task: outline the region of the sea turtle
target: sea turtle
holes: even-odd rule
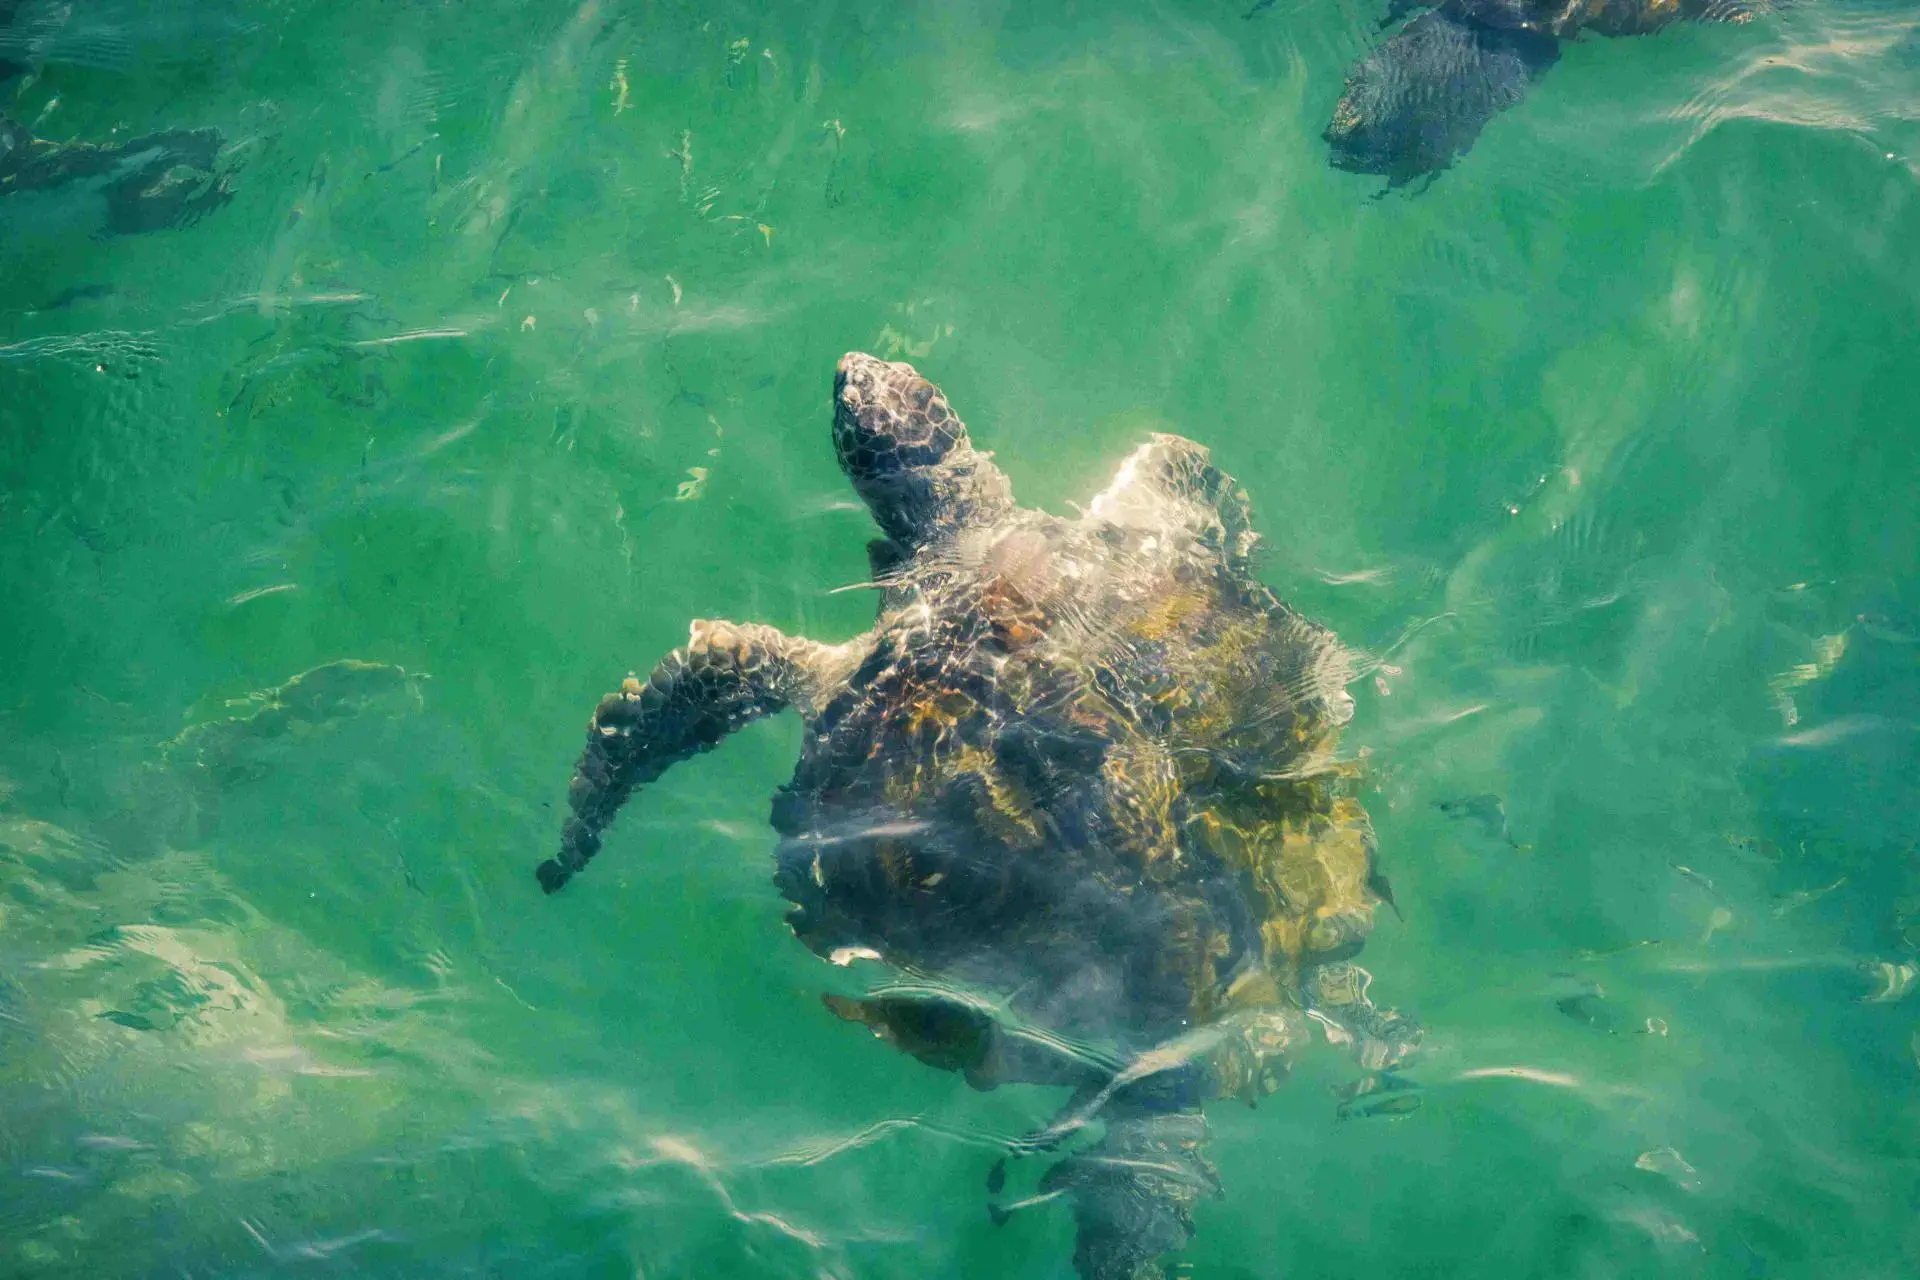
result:
[[[1070,1085],[1077,1091],[1060,1120],[1020,1150],[1055,1146],[1088,1121],[1104,1124],[1103,1140],[1055,1165],[1040,1186],[1071,1198],[1078,1224],[1075,1268],[1089,1280],[1158,1275],[1157,1256],[1186,1242],[1196,1199],[1215,1190],[1199,1105],[1211,1096],[1253,1099],[1271,1090],[1314,1019],[1376,1071],[1398,1062],[1418,1038],[1413,1022],[1368,1000],[1368,975],[1353,964],[1387,890],[1374,865],[1374,836],[1334,742],[1352,712],[1350,658],[1331,632],[1284,605],[1251,572],[1255,535],[1245,492],[1192,441],[1161,433],[1139,447],[1077,520],[1016,507],[1007,476],[972,441],[942,393],[909,365],[851,352],[837,366],[833,438],[841,466],[885,535],[868,545],[880,616],[870,633],[834,646],[750,624],[695,620],[687,644],[598,704],[574,778],[558,855],[537,867],[549,894],[586,867],[631,793],[755,718],[792,707],[808,721],[800,762],[773,802],[778,884],[796,935],[823,957],[882,959],[902,977],[862,999],[826,996],[831,1010],[982,1089],[1013,1082]]]
[[[1529,85],[1558,60],[1560,42],[1590,31],[1609,37],[1648,34],[1679,20],[1747,22],[1755,11],[1741,0],[1445,0],[1430,7],[1421,0],[1395,0],[1384,27],[1417,9],[1425,9],[1351,71],[1325,136],[1332,149],[1332,165],[1347,171],[1387,176],[1393,186],[1442,170],[1469,149],[1491,117],[1521,100]]]

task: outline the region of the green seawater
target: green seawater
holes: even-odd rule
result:
[[[990,1224],[983,1183],[1005,1144],[1054,1114],[1058,1090],[972,1091],[831,1017],[816,996],[858,983],[793,940],[771,878],[767,801],[799,750],[795,719],[763,721],[649,789],[567,894],[538,893],[586,718],[599,695],[682,640],[691,617],[752,619],[836,641],[867,627],[866,514],[838,474],[828,437],[833,362],[849,348],[910,360],[941,385],[1028,503],[1068,514],[1151,429],[1195,437],[1251,491],[1272,586],[1366,657],[1349,736],[1396,899],[1362,955],[1376,996],[1421,1020],[1417,1111],[1336,1118],[1360,1067],[1323,1043],[1260,1108],[1211,1107],[1224,1199],[1202,1203],[1183,1272],[1196,1277],[1907,1277],[1920,1261],[1920,451],[1920,11],[1868,0],[1807,0],[1752,21],[1581,43],[1425,192],[1331,170],[1319,133],[1385,7],[1366,2],[676,3],[467,0],[27,0],[0,110],[56,142],[216,127],[234,198],[184,227],[106,238],[84,192],[0,194],[0,1277],[1054,1277],[1068,1274],[1072,1220],[1057,1202]],[[1046,1160],[1022,1160],[1008,1194],[1029,1194]]]

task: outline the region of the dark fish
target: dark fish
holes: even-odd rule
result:
[[[112,1022],[123,1027],[139,1031],[153,1031],[162,1029],[159,1025],[142,1015],[118,1010],[112,1010],[97,1015],[98,1018]]]
[[[1404,923],[1405,918],[1395,899],[1391,883],[1387,876],[1376,868],[1370,871],[1367,887],[1378,899],[1392,909],[1397,918]]]
[[[1661,945],[1661,939],[1641,939],[1617,946],[1605,948],[1581,948],[1574,953],[1575,957],[1582,960],[1591,960],[1611,957],[1648,947]]]
[[[1415,1082],[1390,1070],[1367,1076],[1335,1089],[1336,1096],[1343,1102],[1349,1102],[1368,1095],[1417,1090],[1420,1086]]]
[[[1752,19],[1752,9],[1742,0],[1614,0],[1593,4],[1564,4],[1556,0],[1441,0],[1377,48],[1352,70],[1324,138],[1331,146],[1331,163],[1339,169],[1388,177],[1390,189],[1423,175],[1430,180],[1468,150],[1493,117],[1520,102],[1534,82],[1559,60],[1561,42],[1577,39],[1586,31],[1610,37],[1647,34],[1680,20],[1740,23]],[[1394,0],[1383,28],[1414,8],[1426,7],[1424,0]]]
[[[1531,84],[1559,59],[1559,42],[1553,35],[1484,23],[1452,12],[1431,11],[1416,18],[1354,68],[1323,138],[1330,144],[1332,166],[1346,171],[1384,176],[1394,188],[1444,169],[1469,148],[1493,116],[1520,101]]]
[[[1423,1104],[1417,1082],[1388,1071],[1364,1077],[1336,1090],[1336,1094],[1341,1100],[1336,1110],[1336,1120],[1361,1119],[1377,1116],[1397,1116],[1411,1113]]]
[[[97,301],[116,295],[118,291],[116,286],[107,284],[88,284],[68,287],[36,309],[40,313],[56,311],[85,302]]]
[[[1490,793],[1474,796],[1436,801],[1435,807],[1452,819],[1472,823],[1489,836],[1497,839],[1516,849],[1523,848],[1512,836],[1503,802],[1499,796]]]
[[[1608,1035],[1617,1034],[1621,1021],[1612,1005],[1596,992],[1588,994],[1563,997],[1555,1001],[1556,1008],[1563,1014],[1577,1022]]]
[[[1337,1111],[1336,1118],[1341,1121],[1379,1117],[1402,1117],[1419,1109],[1423,1104],[1423,1098],[1419,1093],[1398,1092],[1382,1095],[1370,1095],[1364,1100],[1357,1100],[1342,1104]]]
[[[1669,866],[1677,873],[1703,888],[1709,893],[1717,897],[1721,896],[1713,880],[1701,872],[1691,867],[1669,861]]]
[[[1007,1173],[1007,1160],[1003,1157],[996,1162],[990,1170],[987,1178],[986,1187],[989,1194],[996,1195],[1000,1194],[1005,1188]]]
[[[931,1066],[956,1071],[982,1084],[1005,1072],[1032,1083],[1051,1083],[1097,1088],[1113,1076],[1113,1065],[1083,1054],[1062,1038],[1037,1035],[1029,1030],[997,1020],[989,1009],[955,993],[932,988],[890,990],[860,999],[823,992],[821,1002],[841,1020],[867,1025],[880,1038]]]

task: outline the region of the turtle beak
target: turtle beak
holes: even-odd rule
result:
[[[836,404],[842,403],[849,388],[855,396],[871,400],[876,389],[903,375],[907,378],[918,378],[918,374],[910,365],[886,361],[867,352],[851,351],[842,356],[836,367],[835,390]]]
[[[888,363],[869,353],[854,351],[849,351],[841,358],[836,369],[836,387],[853,377],[858,376],[864,371],[870,374],[877,367],[883,366]]]

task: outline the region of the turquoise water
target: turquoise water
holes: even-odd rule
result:
[[[1047,1122],[1058,1092],[966,1089],[830,1017],[816,993],[859,980],[812,957],[782,925],[765,808],[800,744],[793,719],[760,723],[647,792],[579,885],[546,900],[530,872],[551,851],[583,725],[598,695],[684,638],[689,617],[750,618],[835,641],[867,627],[866,515],[839,476],[827,436],[833,361],[855,347],[910,360],[942,386],[1027,502],[1068,513],[1150,429],[1194,436],[1251,491],[1274,588],[1373,659],[1348,736],[1404,921],[1385,913],[1363,957],[1378,995],[1424,1023],[1417,1111],[1337,1120],[1358,1066],[1323,1044],[1260,1109],[1211,1109],[1225,1198],[1200,1207],[1192,1276],[1907,1276],[1919,1268],[1920,964],[1920,401],[1913,361],[1920,281],[1920,11],[1812,0],[1741,27],[1680,25],[1649,39],[1583,41],[1423,194],[1331,169],[1319,133],[1382,12],[1375,4],[1091,4],[123,3],[17,6],[36,34],[0,110],[61,143],[218,128],[232,199],[180,227],[108,237],[85,189],[0,195],[0,1276],[1062,1276],[1072,1224],[1056,1204],[990,1224],[983,1182],[1006,1141]]]

